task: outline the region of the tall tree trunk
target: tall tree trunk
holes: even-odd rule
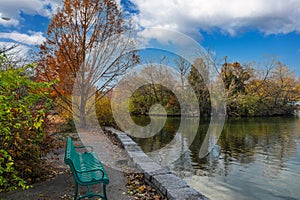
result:
[[[87,126],[86,118],[85,113],[80,111],[80,123],[79,124],[80,128],[83,128]]]
[[[81,98],[80,107],[80,112],[79,110],[80,114],[79,125],[82,129],[83,128],[87,126],[86,111],[86,103],[87,105],[86,97],[85,95],[81,95],[80,100]]]

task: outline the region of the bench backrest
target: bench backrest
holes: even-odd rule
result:
[[[73,165],[73,167],[75,163],[79,163],[80,161],[79,162],[80,157],[79,159],[79,154],[76,150],[72,140],[69,136],[67,139],[65,154],[65,157],[64,162],[69,165]]]

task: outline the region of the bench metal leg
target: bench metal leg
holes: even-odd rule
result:
[[[76,183],[75,188],[74,200],[78,200],[86,198],[99,197],[102,199],[107,200],[106,187],[105,183],[104,185],[103,183],[103,194],[100,194],[94,193],[90,190],[90,186],[88,184],[87,187],[88,190],[86,194],[79,196],[77,195],[79,195],[78,192],[78,183]]]
[[[106,190],[106,186],[107,185],[103,184],[103,191],[104,199],[107,200]]]
[[[75,185],[75,189],[74,200],[77,200],[78,192],[78,183],[76,181]]]

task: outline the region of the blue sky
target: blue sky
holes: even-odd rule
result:
[[[300,0],[253,0],[249,1],[231,0],[134,0],[130,1],[122,0],[121,5],[125,12],[127,12],[127,16],[131,16],[133,21],[143,35],[143,28],[152,27],[159,27],[177,31],[185,34],[196,40],[201,45],[205,48],[208,48],[215,52],[217,58],[221,59],[227,56],[229,61],[237,61],[244,63],[255,61],[260,62],[266,58],[271,56],[275,56],[282,62],[287,65],[300,77]],[[62,0],[27,0],[25,5],[24,0],[1,0],[0,13],[0,17],[10,17],[9,22],[0,18],[0,46],[7,46],[13,43],[20,43],[19,49],[24,53],[45,40],[47,27],[50,22],[51,16],[62,3]],[[168,37],[168,35],[160,36],[158,37]]]

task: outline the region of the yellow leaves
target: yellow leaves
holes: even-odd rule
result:
[[[146,186],[145,185],[141,185],[143,186],[138,187],[138,191],[141,193],[143,193],[145,190]]]
[[[96,112],[98,120],[100,124],[100,125],[107,126],[111,126],[114,122],[112,113],[111,106],[110,98],[108,96],[104,96],[101,98],[102,97],[97,97],[96,104]]]
[[[26,168],[25,171],[26,173],[31,174],[32,172],[33,171],[29,168]]]
[[[33,125],[36,130],[40,129],[42,126],[44,121],[41,117],[40,119],[36,119],[36,120]]]
[[[14,165],[14,162],[10,161],[12,162],[8,162],[7,165],[6,163],[7,167],[10,167]]]

